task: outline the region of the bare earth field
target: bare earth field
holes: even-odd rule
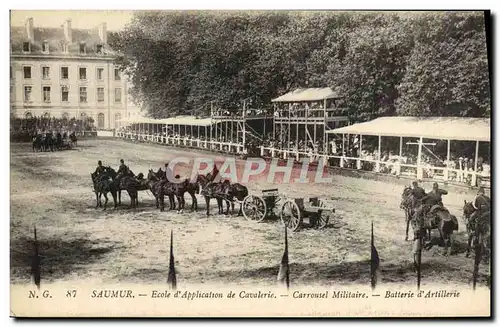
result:
[[[79,141],[79,149],[50,153],[33,153],[29,144],[11,144],[11,242],[11,283],[29,283],[32,250],[33,226],[36,225],[42,260],[42,282],[90,280],[97,283],[165,283],[168,271],[170,229],[174,230],[174,246],[178,285],[193,283],[217,283],[255,285],[275,285],[280,260],[283,252],[284,228],[277,219],[259,223],[248,221],[243,217],[217,215],[216,201],[212,200],[212,216],[206,218],[204,201],[200,196],[198,213],[159,212],[155,207],[153,196],[147,192],[139,192],[139,209],[126,209],[130,202],[127,192],[122,192],[122,206],[114,211],[111,196],[108,210],[95,209],[95,201],[90,174],[95,168],[98,160],[117,169],[121,157],[136,174],[140,172],[146,175],[149,168],[157,169],[175,156],[195,157],[203,154],[161,146],[102,139],[98,140]],[[262,189],[278,187],[280,192],[292,197],[318,196],[337,209],[328,227],[323,230],[315,230],[306,226],[297,232],[289,234],[290,278],[293,285],[332,285],[369,284],[370,264],[370,223],[374,221],[376,245],[381,259],[379,284],[416,284],[416,275],[412,268],[412,243],[404,241],[405,224],[403,211],[399,209],[400,196],[404,186],[400,184],[334,175],[332,184],[297,184],[271,185],[262,178],[250,181],[247,185],[251,194],[260,194]],[[450,257],[443,256],[443,247],[436,246],[423,253],[422,284],[468,285],[471,281],[474,257],[465,258],[466,238],[462,216],[463,199],[473,200],[473,192],[455,193],[451,192],[443,199],[447,208],[459,218],[460,226],[454,245],[455,250]],[[488,267],[481,264],[479,282],[484,284],[489,273]],[[187,207],[192,200],[186,195]],[[424,187],[429,191],[430,183]]]

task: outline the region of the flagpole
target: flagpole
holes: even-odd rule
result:
[[[175,263],[173,251],[173,230],[171,230],[171,234],[170,251],[169,274],[168,272],[167,284],[169,284],[172,290],[176,290],[177,283],[176,282]]]
[[[418,242],[419,246],[417,253],[417,288],[418,292],[420,290],[421,280],[421,263],[422,255],[423,237],[422,233],[423,229],[421,227],[420,230]]]
[[[286,285],[287,290],[289,290],[290,283],[289,268],[288,249],[287,232],[287,228],[285,225],[285,247],[283,255],[281,261],[278,273],[277,279],[279,284],[283,284]]]
[[[376,287],[377,281],[377,272],[379,265],[380,260],[378,255],[378,251],[376,249],[374,242],[374,231],[373,222],[372,220],[371,227],[371,287],[373,291]]]
[[[36,225],[34,228],[34,255],[32,261],[32,273],[34,282],[38,289],[40,289],[41,277],[40,260],[38,244],[37,238]]]

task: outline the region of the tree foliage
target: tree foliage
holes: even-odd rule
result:
[[[425,13],[356,12],[138,12],[124,30],[110,37],[111,46],[121,54],[117,60],[132,80],[132,96],[146,108],[153,117],[163,117],[178,114],[207,112],[211,104],[230,109],[241,107],[243,100],[250,100],[254,106],[268,106],[272,98],[299,87],[334,87],[345,97],[347,108],[355,120],[365,120],[385,115],[490,116],[490,92],[484,21],[483,13],[474,12]]]

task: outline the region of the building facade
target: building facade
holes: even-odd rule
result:
[[[71,20],[67,20],[60,28],[35,28],[33,18],[26,20],[25,27],[11,27],[10,64],[10,95],[11,113],[17,117],[24,117],[93,118],[96,129],[110,129],[119,128],[121,119],[137,115],[141,109],[132,102],[128,92],[130,84],[114,62],[117,53],[107,44],[108,32],[105,23],[100,24],[97,28],[86,30],[71,28]]]

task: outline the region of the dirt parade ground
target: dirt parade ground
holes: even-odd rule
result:
[[[194,213],[189,210],[191,199],[187,194],[185,213],[157,210],[151,192],[139,191],[139,208],[129,209],[130,200],[126,192],[122,191],[122,205],[114,210],[111,195],[107,211],[95,208],[96,201],[90,176],[99,160],[117,170],[121,157],[135,174],[142,173],[146,176],[150,168],[156,171],[167,161],[179,156],[192,158],[202,156],[222,159],[221,155],[200,153],[157,145],[133,143],[109,139],[79,141],[77,149],[57,152],[33,153],[30,144],[11,144],[10,182],[11,192],[11,237],[11,283],[30,283],[33,229],[35,225],[40,246],[42,277],[43,282],[90,280],[97,283],[165,283],[168,273],[170,230],[174,231],[174,246],[178,284],[198,283],[224,283],[230,285],[275,285],[284,244],[284,226],[279,220],[273,219],[258,223],[236,215],[217,215],[216,200],[211,201],[211,216],[205,216],[205,200],[198,194],[199,210]],[[247,185],[250,194],[259,195],[263,189],[274,188],[290,197],[319,197],[336,210],[325,229],[308,228],[306,223],[300,231],[288,233],[291,284],[323,286],[370,283],[370,228],[373,220],[376,246],[380,257],[379,284],[416,284],[416,274],[413,269],[412,242],[405,240],[405,216],[399,206],[404,184],[396,181],[392,183],[337,175],[333,175],[332,184],[270,184],[264,179],[251,180]],[[459,220],[459,231],[455,233],[453,251],[447,258],[443,255],[444,247],[437,245],[422,253],[422,284],[471,285],[474,259],[465,257],[466,236],[462,213],[463,202],[474,200],[475,192],[450,190],[443,203]],[[481,264],[478,282],[484,286],[489,275],[489,266]],[[432,184],[424,183],[425,190],[430,190]],[[414,236],[410,227],[410,239]]]

